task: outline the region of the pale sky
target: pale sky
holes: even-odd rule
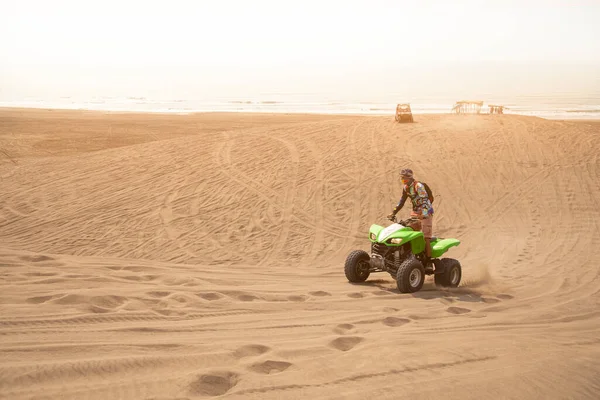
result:
[[[367,84],[370,76],[377,78],[403,68],[431,74],[433,80],[438,72],[457,64],[477,65],[487,62],[524,65],[551,65],[556,64],[587,65],[588,71],[600,70],[600,0],[578,1],[501,0],[497,1],[443,0],[386,1],[382,0],[352,1],[319,0],[275,1],[260,0],[162,1],[107,0],[101,1],[60,1],[0,1],[0,91],[14,93],[24,90],[53,90],[60,86],[71,85],[90,90],[111,85],[128,87],[159,86],[167,81],[184,85],[192,79],[195,85],[216,88],[252,82],[256,85],[280,86],[294,77],[301,83],[325,81],[332,78]]]

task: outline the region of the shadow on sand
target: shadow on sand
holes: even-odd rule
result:
[[[375,279],[359,283],[351,283],[355,286],[359,286],[377,288],[383,292],[427,300],[436,299],[445,299],[459,302],[480,303],[484,303],[488,302],[484,295],[474,287],[469,286],[454,288],[444,288],[438,287],[432,282],[426,282],[420,291],[415,293],[400,293],[395,284],[392,286],[389,284],[393,281],[382,279]]]

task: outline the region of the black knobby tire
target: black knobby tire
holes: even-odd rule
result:
[[[369,277],[370,273],[370,258],[369,254],[362,250],[355,250],[350,253],[347,258],[345,264],[344,270],[348,281],[355,283],[359,282],[363,282]]]
[[[458,260],[453,259],[449,258],[444,258],[438,261],[438,262],[441,267],[443,272],[438,274],[435,274],[434,279],[436,286],[447,287],[454,288],[459,286],[462,276],[462,268]]]
[[[399,267],[396,276],[398,290],[402,293],[413,293],[419,291],[423,286],[425,279],[425,272],[422,263],[412,256],[402,262]]]

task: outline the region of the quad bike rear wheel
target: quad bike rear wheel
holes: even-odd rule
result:
[[[369,277],[370,273],[370,258],[369,254],[362,250],[355,250],[350,253],[347,258],[345,264],[345,274],[349,282],[356,283],[365,281]]]
[[[399,267],[396,276],[398,290],[402,293],[413,293],[419,291],[423,286],[425,279],[425,272],[422,263],[414,257],[410,257],[402,262]]]
[[[438,274],[435,274],[434,279],[436,286],[455,288],[459,286],[462,276],[462,269],[460,264],[458,260],[453,259],[449,258],[444,258],[438,261],[438,265],[441,265],[442,272]]]

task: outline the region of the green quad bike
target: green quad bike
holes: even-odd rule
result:
[[[457,260],[449,258],[440,258],[449,248],[460,245],[460,240],[449,238],[445,239],[433,237],[431,240],[432,254],[431,258],[434,268],[425,269],[426,258],[424,237],[422,232],[413,230],[410,225],[416,222],[417,218],[411,218],[397,222],[394,216],[391,225],[385,228],[374,223],[370,228],[369,238],[371,242],[371,255],[362,250],[354,250],[348,256],[345,263],[345,274],[348,280],[353,283],[364,282],[372,272],[387,272],[396,280],[398,289],[402,293],[413,293],[419,291],[424,284],[425,276],[433,274],[436,286],[447,287],[458,287],[462,274],[462,269],[460,264]]]

